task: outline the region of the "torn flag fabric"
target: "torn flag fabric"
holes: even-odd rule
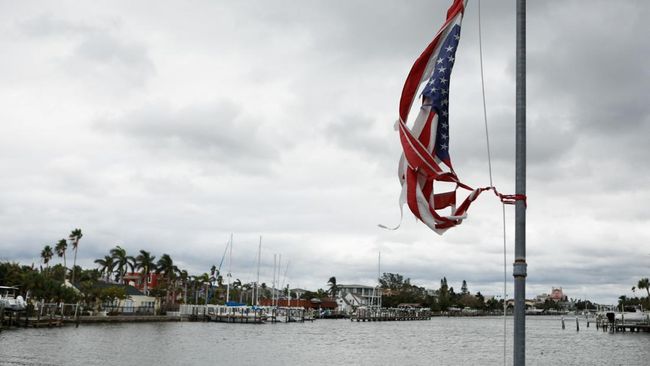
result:
[[[436,232],[440,234],[462,222],[470,205],[481,192],[490,188],[473,189],[460,181],[453,169],[449,152],[450,146],[449,97],[451,73],[456,57],[456,52],[460,38],[461,24],[467,0],[454,0],[447,13],[446,21],[434,38],[415,62],[410,71],[403,88],[399,106],[399,118],[397,125],[403,150],[399,165],[399,177],[402,188],[400,199],[400,207],[406,202],[415,216]],[[417,96],[422,102],[419,112],[411,128],[407,126],[409,113]],[[435,182],[447,182],[456,186],[451,191],[437,192]],[[457,192],[460,187],[471,193],[457,206]]]

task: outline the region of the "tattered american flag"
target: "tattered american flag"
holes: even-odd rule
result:
[[[460,38],[461,22],[467,0],[455,0],[447,12],[447,20],[433,40],[415,62],[404,84],[399,107],[399,120],[397,121],[403,152],[399,165],[399,177],[402,188],[400,199],[400,207],[406,202],[415,216],[440,235],[448,229],[461,223],[469,206],[485,188],[473,189],[460,182],[453,169],[450,157],[449,93],[450,79]],[[411,129],[407,125],[409,112],[416,97],[422,98],[422,105]],[[437,192],[434,186],[435,182],[445,182],[456,184],[452,191]],[[457,207],[456,194],[459,187],[471,191],[467,198]],[[440,211],[447,211],[448,215],[443,215]]]

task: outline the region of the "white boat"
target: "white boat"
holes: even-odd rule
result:
[[[606,311],[605,315],[610,322],[614,321],[618,323],[630,324],[641,323],[650,323],[650,313],[646,312],[639,306],[632,307],[624,307],[623,311],[615,310]]]
[[[646,313],[642,308],[638,307],[632,308],[625,308],[623,312],[616,313],[616,320],[626,323],[633,323],[650,322],[649,318],[650,314]]]
[[[0,308],[11,311],[22,311],[26,309],[27,304],[21,295],[16,296],[17,291],[18,293],[18,288],[14,287],[4,286],[0,286]]]

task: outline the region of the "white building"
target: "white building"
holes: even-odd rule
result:
[[[381,288],[377,287],[353,284],[349,285],[341,284],[343,285],[337,285],[338,289],[336,300],[339,311],[344,312],[351,312],[359,306],[366,306],[379,305],[381,302]]]

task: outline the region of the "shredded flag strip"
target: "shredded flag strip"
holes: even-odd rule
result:
[[[448,11],[445,23],[415,62],[408,75],[403,88],[399,106],[399,119],[395,125],[398,130],[403,151],[399,164],[398,176],[402,187],[400,198],[400,208],[406,203],[415,216],[438,234],[442,234],[448,229],[460,224],[466,217],[469,206],[484,190],[492,190],[505,203],[511,203],[524,198],[517,195],[502,195],[493,187],[473,189],[460,181],[453,168],[449,152],[450,146],[449,101],[450,81],[460,37],[462,18],[465,10],[466,0],[454,0]],[[407,125],[410,110],[416,98],[420,98],[422,104],[411,129]],[[436,182],[445,182],[456,186],[452,191],[437,192]],[[471,193],[457,206],[457,191],[461,188]],[[442,211],[450,212],[446,216]]]

